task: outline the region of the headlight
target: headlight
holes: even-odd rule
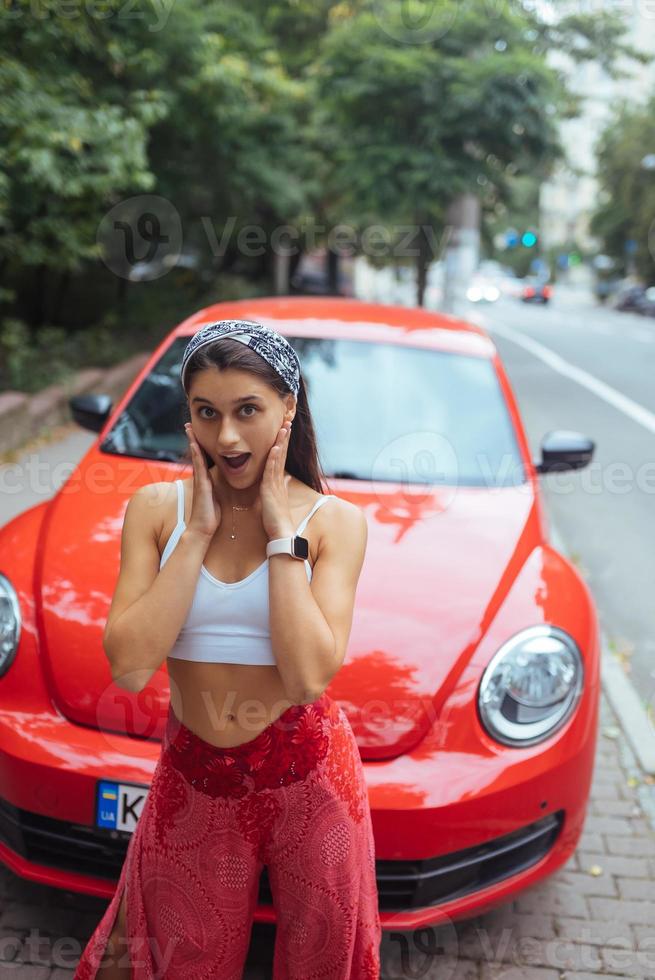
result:
[[[0,678],[6,673],[13,661],[20,638],[21,628],[21,614],[17,594],[6,576],[0,573]]]
[[[497,741],[510,746],[529,746],[547,738],[563,725],[572,713],[581,694],[583,683],[583,664],[579,649],[572,637],[561,629],[551,625],[539,625],[522,630],[503,645],[488,664],[481,679],[478,694],[478,704],[481,720],[488,733]]]

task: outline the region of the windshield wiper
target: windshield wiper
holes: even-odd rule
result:
[[[150,452],[141,451],[134,449],[130,449],[125,452],[121,452],[103,444],[100,449],[110,454],[147,459],[154,461],[160,460],[174,462],[181,462],[180,455],[167,450],[154,450]]]

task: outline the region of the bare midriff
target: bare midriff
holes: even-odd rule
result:
[[[205,663],[166,657],[169,678],[171,707],[178,720],[205,741],[222,748],[232,747],[254,739],[258,733],[274,721],[293,703],[286,692],[277,666],[222,663]],[[220,580],[230,582],[244,578],[264,560],[266,537],[262,527],[247,527],[242,520],[239,526],[240,546],[238,550],[239,560],[247,570],[242,576],[226,561],[227,548],[238,542],[227,540],[227,525],[219,527],[204,559],[205,566]],[[287,476],[291,514],[296,527],[311,508],[318,495],[299,481]],[[310,563],[313,568],[318,549],[320,517],[324,508],[320,508],[302,533],[309,541]],[[160,555],[176,524],[176,500],[173,492],[166,514],[159,542]],[[185,491],[185,523],[189,520],[192,503],[193,479],[183,480]]]
[[[251,665],[216,663],[201,663],[168,657],[167,662],[171,693],[171,707],[179,720],[204,740],[219,747],[231,747],[251,740],[292,704],[285,692],[278,668],[272,665]]]

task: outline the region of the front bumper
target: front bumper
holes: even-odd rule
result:
[[[381,912],[399,913],[439,906],[480,892],[536,865],[549,854],[562,829],[565,811],[560,810],[506,835],[493,838],[475,846],[434,858],[412,861],[376,861],[378,893]],[[47,874],[52,884],[71,889],[71,876],[106,880],[108,897],[112,894],[124,860],[131,833],[88,826],[32,813],[0,800],[0,857],[19,874],[40,879]],[[273,906],[266,866],[260,880],[258,905],[265,909]]]
[[[481,768],[480,754],[430,750],[429,737],[410,753],[389,761],[364,762],[376,847],[377,880],[382,928],[410,929],[436,923],[446,915],[454,919],[481,913],[556,870],[573,853],[583,826],[594,757],[598,691],[587,691],[581,709],[543,752],[510,751],[508,759],[500,752]],[[93,730],[53,715],[29,726],[29,737],[19,737],[20,728],[7,712],[0,712],[0,860],[18,875],[47,885],[108,898],[112,897],[132,833],[94,825],[98,780],[136,783],[148,788],[160,751],[160,742]],[[261,877],[255,921],[276,921],[266,868]]]

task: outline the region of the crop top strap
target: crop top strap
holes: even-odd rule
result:
[[[184,506],[185,502],[184,493],[184,486],[182,480],[178,479],[176,480],[177,488],[177,522],[179,526],[184,523]]]
[[[317,500],[310,511],[298,526],[295,532],[296,535],[301,535],[304,530],[307,523],[317,509],[322,505],[327,502],[327,500],[331,499],[335,496],[330,494],[331,495],[323,495],[317,499]]]

